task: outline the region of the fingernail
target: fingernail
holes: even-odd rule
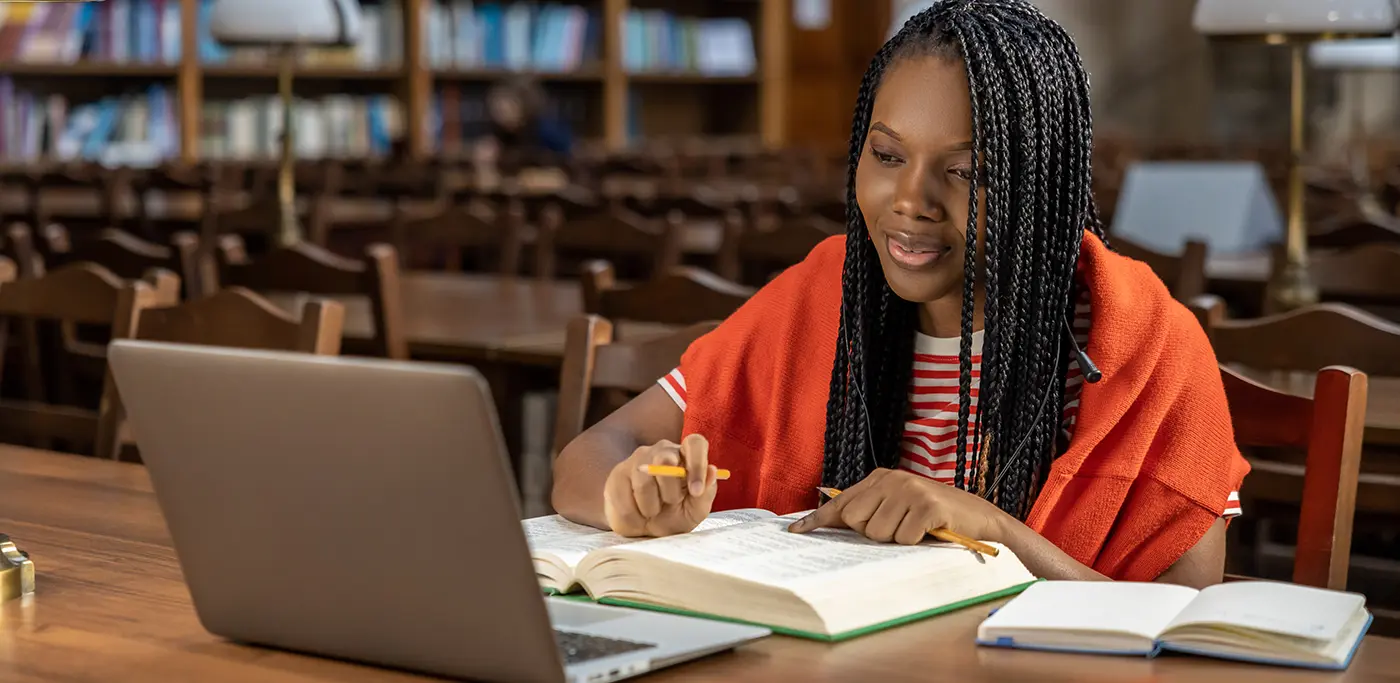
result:
[[[788,528],[789,531],[794,532],[799,532],[804,531],[808,521],[808,517],[803,517],[791,524]]]
[[[704,493],[704,483],[702,482],[692,480],[689,484],[689,491],[692,496],[698,497]]]

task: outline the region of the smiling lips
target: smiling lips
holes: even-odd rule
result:
[[[940,239],[930,236],[899,233],[887,235],[887,250],[894,262],[902,267],[910,269],[924,269],[934,264],[950,251],[949,247]]]

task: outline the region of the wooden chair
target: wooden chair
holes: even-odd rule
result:
[[[589,215],[566,221],[563,206],[551,201],[540,212],[535,271],[537,277],[552,278],[557,276],[558,251],[563,250],[585,252],[596,257],[605,254],[609,259],[627,256],[641,257],[650,261],[650,277],[667,272],[670,268],[680,265],[681,255],[680,231],[684,217],[678,212],[672,212],[663,220],[646,220],[623,210],[613,208],[594,212]]]
[[[726,319],[754,294],[754,290],[726,280],[702,269],[683,266],[674,268],[656,279],[634,285],[619,285],[612,265],[606,261],[591,261],[584,266],[582,285],[585,313],[602,316],[611,319],[677,325],[688,325],[705,321]]]
[[[773,273],[802,261],[815,246],[832,235],[844,232],[844,227],[815,213],[797,217],[768,216],[741,226],[727,224],[723,243],[720,248],[720,274],[732,280],[748,282],[768,281]]]
[[[45,228],[42,240],[47,267],[53,268],[79,261],[88,261],[101,265],[120,277],[133,279],[149,277],[153,269],[169,270],[180,274],[180,282],[153,283],[163,305],[171,305],[180,299],[179,283],[183,281],[186,299],[197,299],[210,291],[211,283],[206,282],[205,269],[201,266],[198,236],[194,232],[183,231],[173,235],[171,247],[145,241],[130,233],[114,229],[104,229],[92,239],[73,240],[66,228],[57,224],[51,224]],[[176,286],[173,292],[166,289],[172,284]]]
[[[339,302],[315,299],[304,307],[298,320],[258,295],[242,287],[231,287],[219,291],[207,297],[179,305],[147,308],[139,312],[132,336],[141,340],[250,349],[303,352],[320,355],[338,355],[343,332],[344,308]],[[119,441],[111,457],[138,462],[140,458],[125,420],[125,410],[114,384],[109,381],[104,388],[104,405],[110,407],[111,417],[118,425]]]
[[[1400,278],[1395,277],[1400,270],[1400,244],[1371,243],[1344,249],[1321,249],[1312,251],[1309,256],[1309,273],[1314,283],[1329,301],[1348,303],[1391,320],[1400,320]],[[1271,252],[1270,279],[1275,282],[1280,276],[1285,260],[1284,250],[1280,246]]]
[[[1146,263],[1167,286],[1178,301],[1188,302],[1195,297],[1205,294],[1207,281],[1205,271],[1207,248],[1203,242],[1187,241],[1181,254],[1174,255],[1158,252],[1118,236],[1111,236],[1110,245],[1113,250],[1127,257]]]
[[[701,323],[685,328],[663,338],[639,343],[615,342],[613,322],[599,316],[589,315],[572,320],[568,326],[566,348],[560,375],[560,389],[552,451],[555,456],[590,424],[631,397],[643,392],[677,366],[683,353],[693,341],[716,327],[718,322]],[[607,392],[605,396],[595,396],[600,392]]]
[[[1300,509],[1292,582],[1336,590],[1346,589],[1364,427],[1367,375],[1351,368],[1334,366],[1318,371],[1311,399],[1270,388],[1223,366],[1221,370],[1237,443],[1242,447],[1306,449],[1304,465],[1251,458],[1252,470],[1244,484],[1250,498],[1298,500]]]
[[[10,279],[0,284],[0,313],[6,325],[14,318],[110,326],[113,339],[131,337],[140,313],[154,303],[154,292],[144,282],[125,280],[92,263],[76,263],[36,278],[13,280],[13,263],[0,268]],[[0,401],[0,431],[9,437],[37,441],[42,445],[54,440],[87,447],[99,457],[111,457],[115,452],[117,439],[116,420],[105,399],[96,410],[30,401]],[[36,365],[40,359],[32,356],[26,362]]]
[[[461,250],[489,248],[495,250],[498,262],[495,272],[505,275],[519,275],[522,251],[524,243],[525,211],[520,201],[508,201],[503,210],[493,210],[479,202],[454,201],[425,216],[412,216],[402,209],[397,211],[391,228],[391,241],[402,256],[407,257],[417,246],[429,246],[436,250],[447,250],[447,270],[461,270]]]
[[[1285,313],[1252,319],[1226,319],[1224,302],[1212,295],[1203,295],[1189,302],[1189,306],[1206,332],[1220,362],[1239,364],[1259,371],[1312,372],[1330,365],[1345,365],[1379,376],[1400,376],[1400,324],[1388,321],[1346,304],[1328,303],[1311,305]]]
[[[388,244],[376,243],[368,247],[366,261],[357,261],[338,256],[321,247],[308,243],[275,250],[254,260],[248,259],[240,238],[227,234],[219,242],[220,282],[225,286],[237,286],[260,292],[303,292],[316,295],[355,295],[368,297],[376,330],[368,351],[372,354],[394,359],[408,359],[407,343],[404,333],[398,251]]]

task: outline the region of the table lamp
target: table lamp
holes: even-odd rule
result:
[[[27,554],[17,548],[7,535],[0,534],[0,604],[34,592],[34,566]]]
[[[1285,263],[1278,278],[1268,286],[1271,303],[1278,310],[1289,310],[1318,301],[1318,292],[1308,273],[1302,158],[1304,151],[1306,52],[1308,45],[1319,41],[1388,36],[1396,30],[1398,21],[1395,0],[1198,0],[1193,20],[1196,31],[1213,38],[1258,41],[1273,45],[1288,45],[1291,53],[1290,155]]]
[[[292,86],[299,48],[306,46],[349,46],[358,41],[361,31],[360,9],[356,0],[215,0],[210,16],[210,30],[214,39],[231,46],[257,46],[274,48],[278,62],[278,87],[282,108],[282,133],[278,185],[279,227],[276,237],[280,246],[290,246],[302,240],[302,233],[296,217],[294,173],[294,107]]]
[[[1373,72],[1389,72],[1400,74],[1400,35],[1387,38],[1318,42],[1310,47],[1309,59],[1313,67],[1345,72],[1353,76],[1363,76]],[[1395,222],[1395,218],[1381,206],[1371,179],[1370,161],[1366,143],[1365,104],[1365,83],[1358,79],[1349,90],[1347,107],[1351,109],[1353,120],[1351,128],[1351,154],[1352,180],[1356,182],[1361,192],[1357,207],[1365,219],[1382,224]]]

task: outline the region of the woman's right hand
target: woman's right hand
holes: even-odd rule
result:
[[[683,439],[681,444],[663,440],[653,445],[641,447],[611,470],[604,488],[604,510],[607,521],[614,532],[625,537],[651,536],[657,537],[690,532],[708,516],[717,492],[716,468],[708,464],[708,441],[700,434],[691,434]],[[654,476],[641,471],[643,465],[683,466],[687,472],[686,478]]]

